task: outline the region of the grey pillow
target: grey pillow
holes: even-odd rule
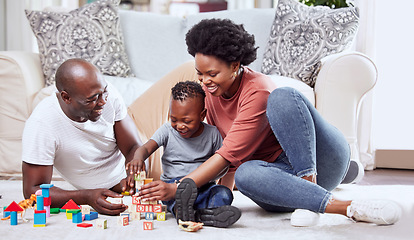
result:
[[[352,7],[333,9],[326,7],[310,7],[295,0],[279,0],[275,16],[267,46],[265,50],[262,66],[262,73],[267,74],[276,74],[301,80],[313,88],[321,65],[320,61],[323,57],[342,51],[350,46],[358,28],[359,13],[356,7]]]
[[[42,67],[46,82],[46,86],[55,84],[55,73],[57,69],[65,60],[73,58],[81,58],[89,61],[95,65],[103,74],[114,76],[125,77],[133,76],[125,50],[118,12],[117,6],[111,3],[114,1],[96,1],[69,12],[57,12],[25,11],[31,27],[37,39]]]

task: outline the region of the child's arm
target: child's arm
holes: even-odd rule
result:
[[[142,170],[145,170],[145,166],[144,162],[151,154],[157,150],[159,146],[158,145],[154,140],[150,139],[136,151],[134,155],[133,160],[129,162],[126,166],[126,170],[130,170],[130,174],[132,175],[135,173],[137,173]]]

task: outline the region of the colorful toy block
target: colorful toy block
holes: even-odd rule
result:
[[[154,213],[158,213],[162,212],[162,205],[160,204],[157,204],[153,205],[153,211]]]
[[[131,221],[130,213],[128,212],[127,212],[120,213],[120,216],[127,216],[129,221]]]
[[[50,206],[51,204],[51,197],[45,197],[42,195],[43,196],[43,200],[44,206]]]
[[[50,216],[50,205],[48,206],[44,206],[44,210],[46,210],[46,217],[49,218]]]
[[[72,223],[82,223],[82,214],[80,210],[75,210],[79,212],[76,213],[72,213]]]
[[[5,218],[9,216],[10,216],[10,213],[12,212],[6,211],[4,210],[8,207],[6,206],[4,207],[3,208],[3,218]]]
[[[93,220],[98,218],[98,213],[96,212],[90,212],[89,214],[85,214],[85,220]]]
[[[80,208],[71,198],[61,209],[67,210],[68,209],[80,209]]]
[[[59,214],[60,212],[60,208],[50,208],[50,213],[53,214]]]
[[[41,184],[40,187],[42,190],[42,195],[45,197],[50,197],[50,193],[49,189],[55,185],[51,184]]]
[[[140,204],[140,200],[138,196],[132,196],[132,204],[135,205]]]
[[[91,207],[88,205],[81,205],[80,208],[81,206],[81,210],[82,214],[90,214]]]
[[[18,224],[17,217],[17,212],[20,212],[24,210],[23,208],[18,205],[14,200],[4,211],[6,211],[10,212],[10,216],[11,222],[10,220],[11,225],[16,225]]]
[[[153,178],[145,178],[144,180],[144,184],[147,184],[153,181]]]
[[[106,200],[107,201],[113,204],[121,204],[123,203],[123,199],[121,198],[119,198],[107,197]]]
[[[145,215],[145,219],[148,220],[154,220],[154,213],[152,212],[146,212]]]
[[[130,215],[130,219],[133,220],[141,220],[141,213],[139,212],[131,212]]]
[[[67,209],[66,212],[66,218],[68,219],[72,219],[72,214],[73,213],[67,212],[71,210],[69,209]]]
[[[97,219],[96,222],[96,227],[100,229],[107,229],[107,220],[105,219]]]
[[[123,226],[129,225],[129,220],[128,216],[119,216],[118,219],[118,225]]]
[[[78,226],[76,227],[89,228],[87,227],[92,227],[93,225],[94,224],[86,223],[80,223],[76,225]]]
[[[143,224],[143,230],[153,230],[153,222],[148,221],[144,221]]]
[[[157,221],[165,221],[166,219],[166,213],[164,212],[159,212],[161,213],[157,213]]]
[[[41,211],[39,210],[44,210],[44,196],[40,195],[36,196],[36,210]]]
[[[45,227],[46,223],[46,210],[35,210],[34,213],[34,223],[33,221],[34,227]]]

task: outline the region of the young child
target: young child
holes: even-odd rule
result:
[[[184,176],[190,173],[215,153],[222,146],[222,138],[217,128],[203,122],[206,115],[206,111],[204,103],[205,93],[200,84],[192,81],[178,82],[172,89],[169,114],[170,122],[163,125],[153,135],[136,153],[133,160],[127,164],[126,169],[130,171],[131,175],[140,171],[145,168],[144,161],[155,151],[160,147],[164,146],[164,152],[162,158],[162,170],[161,181],[152,182],[143,187],[145,191],[149,190],[154,198],[150,200],[161,200],[167,205],[167,209],[175,216],[177,220],[203,222],[205,226],[228,227],[240,219],[241,213],[239,209],[230,205],[234,199],[231,190],[224,186],[211,182],[198,189],[193,180],[188,178],[181,180]],[[165,196],[162,188],[175,187],[174,183],[178,184],[175,196]]]

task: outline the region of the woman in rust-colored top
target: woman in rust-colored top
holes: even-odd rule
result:
[[[342,133],[323,119],[318,112],[300,92],[291,88],[277,88],[267,76],[246,67],[257,58],[254,36],[246,32],[243,26],[224,19],[206,19],[193,26],[186,35],[187,50],[195,59],[195,68],[206,93],[207,122],[218,128],[223,138],[223,146],[211,157],[190,174],[186,176],[178,187],[169,186],[157,192],[144,188],[140,195],[148,199],[157,195],[174,195],[181,204],[181,211],[185,211],[184,215],[193,216],[191,194],[230,167],[229,171],[220,183],[232,189],[234,182],[240,192],[248,197],[265,210],[277,212],[293,212],[290,223],[294,226],[311,226],[317,224],[320,213],[332,213],[341,214],[359,221],[372,222],[378,224],[392,224],[399,219],[401,211],[397,204],[389,201],[379,200],[342,201],[335,198],[330,192],[339,185],[346,174],[350,160],[350,149]],[[209,217],[215,221],[230,221],[233,213],[225,209],[226,215],[222,211],[211,209]]]
[[[300,92],[291,88],[277,88],[267,76],[245,67],[256,59],[256,50],[254,36],[245,31],[243,26],[235,24],[229,20],[211,19],[202,21],[193,27],[186,35],[186,41],[189,53],[195,57],[195,66],[199,80],[203,84],[206,95],[207,121],[218,128],[223,138],[223,145],[213,156],[187,177],[193,179],[198,187],[213,179],[222,170],[230,165],[230,172],[222,179],[222,183],[230,188],[233,188],[233,175],[238,190],[266,210],[279,212],[294,211],[290,222],[295,226],[311,226],[317,224],[320,213],[337,213],[362,221],[374,222],[378,224],[392,224],[399,219],[399,207],[387,201],[341,201],[333,197],[331,191],[340,184],[347,171],[350,159],[350,149],[342,133],[323,119],[317,111]],[[381,205],[382,210],[375,210],[377,204]],[[384,212],[389,212],[385,217]]]

